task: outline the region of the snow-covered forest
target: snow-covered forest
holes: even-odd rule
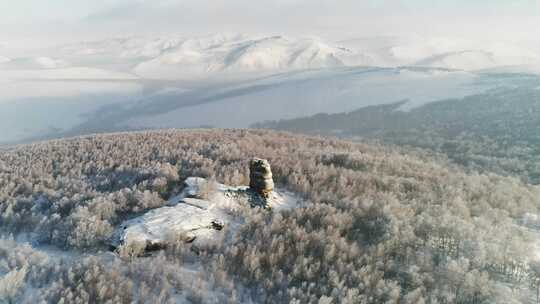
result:
[[[540,189],[514,178],[485,173],[466,172],[440,157],[379,145],[371,145],[266,131],[226,130],[165,130],[159,131],[102,135],[44,142],[10,148],[0,152],[0,285],[0,297],[9,303],[171,303],[183,301],[199,303],[510,303],[534,302],[540,282],[536,228]],[[183,181],[190,176],[206,177],[231,186],[248,185],[248,162],[251,157],[263,157],[271,163],[276,185],[296,194],[302,201],[294,209],[281,211],[247,207],[235,212],[245,220],[236,231],[225,225],[221,241],[194,249],[194,245],[178,241],[164,250],[145,256],[110,252],[108,242],[116,226],[124,220],[166,204],[167,200],[181,191]]]
[[[406,102],[360,108],[350,112],[334,114],[321,113],[317,115],[294,119],[260,123],[255,127],[339,137],[361,141],[374,140],[389,144],[422,149],[442,154],[455,163],[473,171],[492,172],[502,175],[515,176],[528,183],[540,184],[540,159],[538,134],[539,130],[540,97],[538,89],[540,82],[536,76],[524,74],[501,74],[486,76],[504,86],[483,93],[465,97],[441,100],[412,109],[408,108]]]

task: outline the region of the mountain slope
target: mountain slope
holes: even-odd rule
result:
[[[388,147],[264,131],[234,130],[170,130],[162,131],[99,135],[26,145],[0,152],[0,233],[14,235],[14,239],[0,237],[0,272],[10,277],[24,273],[17,284],[9,285],[10,301],[17,303],[36,302],[90,302],[94,303],[173,302],[213,302],[254,303],[327,302],[379,303],[466,302],[473,298],[482,303],[525,303],[530,294],[528,265],[536,259],[534,234],[520,225],[522,217],[537,213],[540,189],[515,180],[494,175],[470,174],[422,155]],[[159,253],[140,258],[128,250],[119,256],[108,251],[107,241],[124,221],[165,205],[168,199],[181,193],[183,182],[190,176],[215,178],[218,182],[234,186],[248,185],[248,160],[255,155],[269,160],[277,187],[288,189],[302,201],[291,210],[283,211],[246,208],[229,212],[228,216],[245,218],[238,226],[224,226],[219,233],[223,236],[207,246],[183,242],[181,234],[168,236],[176,244]]]
[[[284,73],[251,81],[244,81],[187,90],[159,92],[135,103],[127,104],[122,108],[104,108],[98,113],[99,117],[93,116],[88,119],[88,123],[77,127],[77,131],[89,132],[96,127],[106,127],[112,129],[120,127],[141,128],[197,127],[202,125],[220,127],[246,127],[253,123],[263,120],[293,118],[322,112],[331,113],[351,110],[364,106],[391,103],[400,100],[409,100],[407,106],[411,108],[425,103],[450,97],[460,97],[478,93],[490,88],[490,84],[476,85],[477,75],[464,72],[458,72],[435,69],[417,69],[405,68],[397,69],[365,68],[337,68]]]
[[[361,55],[349,50],[330,46],[316,39],[292,39],[279,36],[254,39],[228,41],[219,45],[208,45],[187,41],[152,60],[138,64],[134,69],[137,74],[145,78],[190,79],[210,76],[217,73],[248,73],[297,69],[324,68],[348,65],[368,65],[368,61],[363,59]]]
[[[213,126],[220,127],[245,127],[264,120],[290,119],[318,113],[337,113],[371,105],[378,105],[408,100],[404,108],[412,108],[428,102],[480,93],[497,86],[507,87],[513,85],[492,79],[484,74],[525,70],[534,73],[533,64],[537,53],[530,49],[503,43],[485,43],[447,38],[427,39],[400,37],[381,37],[345,40],[336,43],[313,37],[301,38],[281,36],[223,34],[193,38],[178,36],[156,37],[131,37],[76,43],[14,56],[0,64],[0,126],[0,142],[12,142],[88,133],[152,128]],[[461,71],[481,69],[482,73]],[[511,64],[527,64],[513,68]]]
[[[405,111],[400,111],[403,107],[403,103],[368,107],[347,113],[331,114],[319,114],[314,116],[286,121],[280,121],[258,124],[260,127],[314,134],[336,135],[342,137],[361,137],[381,140],[395,144],[424,148],[445,154],[458,163],[476,170],[486,170],[508,175],[517,175],[525,180],[536,184],[540,184],[539,150],[540,142],[538,138],[540,122],[540,94],[537,88],[540,84],[538,77],[527,75],[500,75],[490,77],[505,84],[509,87],[495,89],[482,94],[471,95],[460,99],[442,100]]]
[[[219,34],[199,37],[166,36],[162,37],[130,37],[87,42],[61,46],[52,50],[50,56],[57,56],[75,64],[107,67],[136,73],[142,77],[156,79],[197,79],[213,77],[228,77],[239,74],[265,73],[300,69],[323,68],[345,66],[378,66],[382,67],[421,66],[435,67],[473,71],[479,69],[515,65],[540,63],[540,57],[533,47],[517,45],[500,41],[490,41],[470,40],[448,37],[372,37],[335,41],[313,37],[300,37],[232,34]]]

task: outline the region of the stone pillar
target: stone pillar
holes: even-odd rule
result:
[[[272,174],[270,165],[267,160],[255,158],[250,161],[250,188],[264,198],[269,198],[274,188],[274,183],[272,178]]]

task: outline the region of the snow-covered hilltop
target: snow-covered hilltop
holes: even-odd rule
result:
[[[154,59],[140,63],[135,68],[135,72],[143,77],[152,78],[192,78],[202,77],[218,73],[244,73],[288,70],[293,69],[306,69],[336,67],[348,65],[368,65],[369,61],[361,53],[327,44],[318,39],[295,39],[278,36],[269,37],[225,40],[218,44],[212,44],[199,40],[187,40],[168,50]]]
[[[112,39],[80,43],[59,47],[56,53],[70,61],[85,64],[109,66],[131,71],[144,78],[159,79],[199,79],[222,74],[255,73],[301,69],[323,68],[343,66],[366,65],[371,65],[370,59],[360,52],[342,47],[315,37],[299,38],[280,36],[251,36],[236,34],[222,34],[196,38],[174,37],[144,38],[136,37]]]
[[[379,37],[341,40],[337,42],[317,37],[301,37],[265,35],[219,34],[199,37],[170,36],[158,37],[127,37],[75,43],[41,51],[39,56],[15,58],[0,60],[0,69],[8,68],[51,68],[71,66],[88,66],[105,68],[123,72],[134,73],[143,78],[156,79],[202,79],[213,76],[249,73],[264,73],[302,69],[327,68],[345,66],[374,66],[383,67],[416,66],[458,69],[471,71],[506,66],[533,64],[540,62],[540,57],[535,49],[510,43],[477,41],[443,37]]]
[[[266,176],[272,182],[272,176],[268,162],[264,160],[255,159],[250,162],[250,186],[232,187],[199,177],[190,177],[185,180],[183,192],[169,200],[166,206],[154,209],[138,217],[126,221],[117,228],[110,243],[122,254],[141,254],[145,252],[164,248],[177,241],[193,243],[197,246],[212,244],[218,241],[224,234],[221,230],[225,228],[231,233],[242,224],[243,220],[240,210],[247,207],[261,207],[277,211],[293,208],[297,204],[298,198],[289,192],[281,190],[274,190],[273,185],[269,188],[264,182]]]

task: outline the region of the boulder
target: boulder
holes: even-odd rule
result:
[[[270,165],[268,161],[263,159],[255,158],[250,161],[249,170],[250,168],[250,189],[258,194],[264,198],[269,198],[274,188],[274,183],[272,178],[272,174]]]
[[[254,159],[250,165],[253,169],[252,179],[253,183],[252,188],[245,186],[235,187],[217,183],[216,192],[208,201],[193,197],[200,197],[201,186],[208,182],[205,178],[195,177],[186,178],[184,192],[169,199],[165,206],[153,209],[137,217],[128,219],[119,225],[109,241],[109,245],[113,251],[120,252],[125,249],[133,250],[136,255],[146,255],[153,251],[163,249],[176,242],[181,241],[192,244],[191,248],[195,251],[201,248],[221,242],[223,236],[220,231],[228,227],[229,231],[235,231],[245,221],[237,215],[240,208],[246,206],[246,202],[252,207],[261,207],[276,210],[287,210],[296,206],[298,200],[294,195],[281,191],[273,191],[272,175],[267,161]]]

